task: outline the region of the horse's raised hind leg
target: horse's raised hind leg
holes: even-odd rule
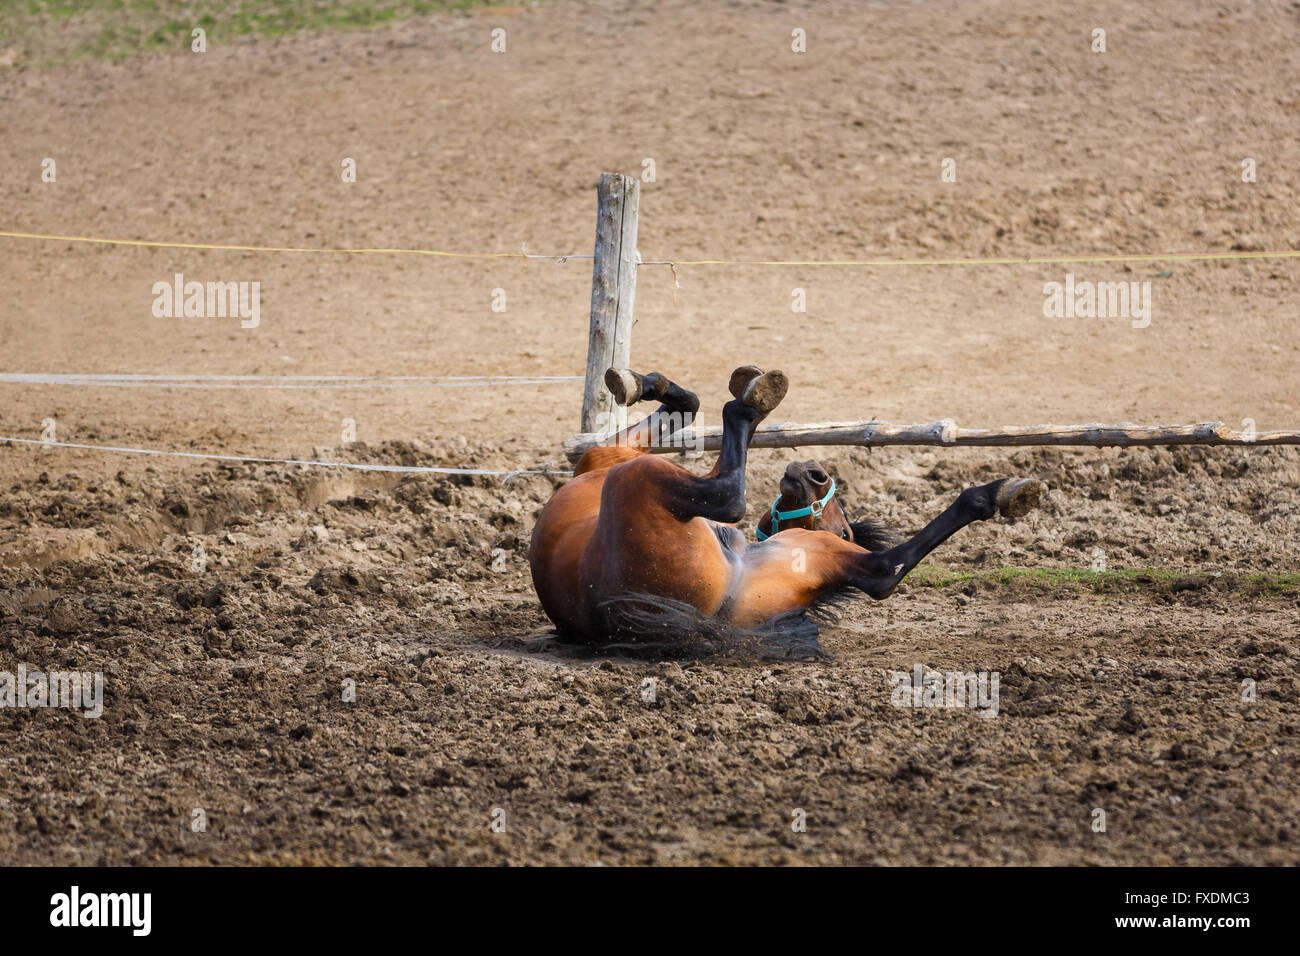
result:
[[[589,448],[575,465],[574,476],[611,467],[644,454],[654,447],[664,445],[673,433],[692,424],[699,405],[698,396],[672,382],[659,373],[640,374],[630,370],[610,368],[605,372],[605,383],[619,405],[628,406],[644,399],[660,399],[660,406],[643,420],[604,437],[600,443]]]
[[[879,552],[865,552],[854,558],[848,574],[849,582],[877,600],[887,597],[910,571],[927,555],[957,531],[969,524],[1001,514],[1006,517],[1020,517],[1036,505],[1044,489],[1042,482],[1034,479],[1001,479],[990,484],[965,489],[951,505],[913,538],[895,547]]]

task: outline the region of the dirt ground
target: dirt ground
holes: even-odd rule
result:
[[[914,530],[970,482],[1033,473],[1051,489],[1033,516],[966,528],[927,563],[973,579],[908,584],[885,603],[855,602],[822,635],[824,661],[598,655],[556,645],[531,589],[525,553],[532,521],[559,479],[408,476],[130,456],[0,443],[0,665],[104,671],[105,715],[0,708],[0,863],[126,863],[1279,863],[1298,863],[1300,455],[1295,449],[809,451],[837,474],[850,509]],[[927,258],[1298,249],[1300,6],[1189,3],[1049,12],[1030,0],[957,4],[569,3],[425,19],[370,31],[212,44],[209,53],[0,70],[0,230],[208,243],[590,253],[597,172],[657,170],[642,192],[643,258]],[[1108,421],[1297,424],[1296,259],[886,268],[683,266],[676,304],[666,268],[641,270],[632,364],[665,371],[702,395],[705,421],[716,421],[729,370],[745,362],[786,369],[793,386],[777,417],[796,421],[954,418],[960,425]],[[296,375],[576,375],[584,365],[591,264],[220,252],[0,240],[0,371]],[[36,439],[52,418],[60,441],[231,454],[495,468],[553,465],[577,421],[580,385],[367,390],[107,388],[0,383],[0,435]],[[888,674],[915,666],[1000,672],[1000,715],[892,707]],[[191,279],[262,282],[262,323],[153,317],[151,286],[179,272]],[[1044,318],[1042,285],[1076,278],[1152,282],[1152,321]],[[790,452],[755,451],[750,474],[750,520],[769,502]],[[1078,581],[1099,554],[1124,576]],[[490,53],[490,29],[507,29],[507,53]],[[359,442],[341,447],[342,419],[355,419]],[[1108,53],[1089,51],[1092,28],[1106,28]],[[342,158],[357,158],[358,182],[340,182]],[[790,52],[791,29],[807,30],[808,53]],[[1004,575],[1003,569],[1059,569],[1059,577]],[[791,312],[792,289],[807,290],[808,313]],[[957,159],[957,183],[939,181],[945,157]],[[45,156],[57,159],[57,183],[40,181]],[[1258,181],[1241,182],[1242,159],[1257,160]]]

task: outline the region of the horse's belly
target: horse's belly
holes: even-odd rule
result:
[[[819,552],[814,542],[799,548],[791,543],[799,538],[779,536],[747,549],[743,559],[743,568],[736,586],[732,608],[732,623],[741,628],[754,626],[795,609],[809,607],[818,596],[823,578],[819,564]]]
[[[689,604],[708,617],[716,615],[726,602],[739,576],[739,564],[734,554],[723,547],[713,523],[701,518],[694,518],[686,522],[656,523],[642,530],[634,526],[618,529],[622,545],[613,561],[604,553],[599,570],[600,589],[608,593],[646,594],[669,598]]]

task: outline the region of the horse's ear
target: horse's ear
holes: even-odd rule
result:
[[[884,551],[896,544],[899,539],[897,532],[887,526],[869,519],[863,519],[856,522],[850,522],[850,527],[856,544],[870,551]]]

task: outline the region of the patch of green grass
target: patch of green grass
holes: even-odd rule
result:
[[[1150,591],[1160,593],[1172,593],[1207,589],[1252,597],[1280,597],[1300,594],[1300,573],[1244,574],[1225,574],[1215,577],[1212,573],[1154,568],[1121,568],[1095,572],[1088,569],[1003,567],[976,571],[956,571],[929,565],[920,565],[907,577],[906,582],[914,586],[933,588],[959,587],[970,584],[992,587],[1005,587],[1044,591],[1060,588],[1081,589],[1099,593]]]
[[[140,53],[189,51],[194,27],[204,28],[209,50],[226,38],[245,36],[274,38],[302,31],[342,28],[367,28],[424,15],[507,4],[509,0],[313,0],[104,0],[0,0],[0,67],[22,63],[44,67],[83,58],[118,60]]]

